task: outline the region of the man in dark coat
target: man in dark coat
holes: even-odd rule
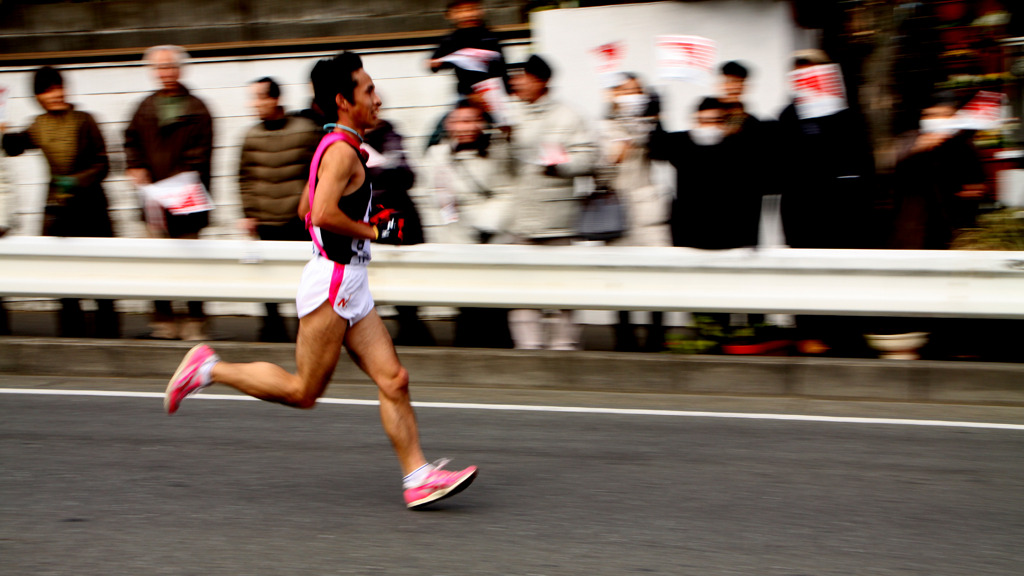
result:
[[[891,247],[899,249],[948,249],[958,229],[974,227],[980,201],[984,193],[985,174],[979,157],[972,143],[973,131],[958,129],[955,124],[956,101],[953,94],[939,94],[930,106],[922,111],[919,129],[902,135],[897,144],[898,157],[894,180],[896,219]]]
[[[181,47],[168,45],[149,48],[144,56],[161,87],[141,102],[125,133],[126,173],[139,188],[185,172],[197,172],[203,185],[210,191],[213,138],[212,118],[204,103],[179,82],[182,66],[188,55]],[[156,338],[196,340],[205,339],[203,304],[195,301],[188,303],[189,315],[180,328],[176,324],[172,304],[168,301],[156,301],[151,336]],[[152,236],[176,238],[198,238],[199,231],[210,223],[207,211],[176,215],[161,207],[162,217],[147,217],[147,226]]]
[[[698,107],[695,128],[689,131],[666,133],[659,126],[651,136],[650,149],[651,159],[668,160],[677,169],[677,189],[670,220],[673,245],[706,249],[727,249],[757,245],[761,203],[761,190],[756,180],[756,171],[741,167],[757,152],[750,147],[749,135],[742,132],[727,136],[725,126],[726,105],[715,98],[704,98]]]

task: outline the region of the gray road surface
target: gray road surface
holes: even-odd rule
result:
[[[842,575],[1015,575],[1024,572],[1024,431],[848,423],[459,409],[423,407],[418,412],[428,457],[452,456],[457,464],[479,464],[481,477],[469,490],[423,513],[406,512],[401,500],[398,471],[373,406],[325,405],[307,413],[258,402],[189,399],[176,417],[164,416],[159,398],[45,396],[0,394],[0,573],[15,575],[126,575],[545,574]],[[512,398],[516,403],[655,407],[658,398],[581,394],[570,397],[533,393]],[[1019,421],[1020,411],[911,406],[902,410],[910,417],[952,416],[991,421]],[[424,391],[419,399],[480,402],[467,391]],[[152,390],[152,383],[121,382],[111,388]],[[67,387],[98,388],[105,381],[77,381]],[[335,391],[372,398],[372,388]],[[750,412],[757,406],[738,400],[729,404]],[[821,414],[853,409],[819,405]],[[900,405],[878,407],[892,417]]]

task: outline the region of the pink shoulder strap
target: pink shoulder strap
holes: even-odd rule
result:
[[[325,135],[320,142],[311,162],[308,186],[309,211],[305,217],[305,228],[311,232],[310,236],[320,253],[327,259],[327,255],[316,234],[312,233],[312,221],[311,217],[315,194],[319,165],[323,155],[329,147],[339,141],[344,141],[351,145],[358,151],[360,151],[360,145],[353,137],[346,133],[331,132]]]

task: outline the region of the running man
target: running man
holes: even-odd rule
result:
[[[304,194],[298,213],[305,219],[315,246],[315,254],[304,270],[296,301],[300,320],[296,348],[297,374],[291,374],[279,366],[264,362],[236,364],[221,361],[211,348],[201,343],[188,352],[167,386],[165,408],[173,415],[183,399],[216,381],[263,400],[303,409],[312,408],[325,390],[337,364],[342,346],[378,386],[382,422],[404,473],[403,487],[407,508],[416,509],[459,492],[475,480],[476,466],[453,472],[443,469],[446,459],[428,465],[420,447],[418,429],[408,387],[408,373],[399,361],[388,331],[378,315],[368,287],[366,266],[370,259],[370,241],[394,243],[400,242],[402,219],[386,210],[370,218],[371,189],[360,147],[363,133],[377,124],[381,102],[359,56],[344,51],[332,59],[320,61],[331,72],[314,77],[314,99],[321,109],[338,120],[335,129],[324,137],[312,162],[308,194]]]

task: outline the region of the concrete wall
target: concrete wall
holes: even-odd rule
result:
[[[446,29],[448,25],[443,17],[447,0],[166,0],[93,0],[89,2],[52,0],[30,1],[4,0],[0,5],[0,54],[131,48],[167,43],[182,44],[206,44],[374,34],[389,34]],[[484,0],[489,21],[496,25],[521,23],[524,2],[515,0]]]

